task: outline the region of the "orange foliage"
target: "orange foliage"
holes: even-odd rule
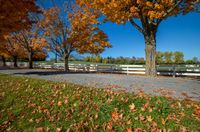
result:
[[[82,8],[80,9],[75,11],[71,13],[71,12],[68,13],[69,17],[69,21],[71,25],[71,29],[70,36],[68,40],[76,49],[77,52],[82,53],[92,53],[97,54],[103,52],[106,47],[110,47],[110,43],[108,42],[108,38],[106,34],[101,30],[98,28],[97,24],[101,23],[98,20],[99,15],[98,12],[94,11],[88,10],[88,8]]]
[[[3,38],[3,35],[6,34],[26,28],[30,26],[33,21],[31,21],[28,17],[28,13],[33,12],[39,12],[39,7],[36,5],[35,0],[0,0],[0,40],[4,39]]]
[[[108,19],[119,24],[124,23],[128,20],[132,19],[133,18],[137,18],[141,19],[145,17],[150,21],[154,21],[154,23],[156,19],[163,19],[169,16],[176,15],[180,13],[184,13],[185,14],[189,12],[199,8],[199,1],[197,0],[154,0],[156,1],[148,0],[99,0],[77,0],[78,4],[82,6],[88,6],[88,7],[100,10]]]
[[[38,33],[37,28],[38,27],[34,27],[34,31],[33,29],[31,30],[32,29],[25,30],[21,30],[21,31],[14,34],[16,42],[17,41],[20,45],[22,50],[23,49],[24,49],[27,56],[30,53],[34,54],[33,55],[38,52],[41,54],[39,55],[45,56],[40,53],[41,52],[43,52],[44,47],[45,49],[46,44],[46,40]]]
[[[68,54],[71,51],[76,51],[80,53],[99,53],[103,51],[106,47],[110,47],[110,43],[108,42],[108,38],[104,32],[98,28],[96,24],[100,23],[97,21],[98,15],[96,12],[90,12],[92,11],[85,9],[87,8],[81,8],[74,4],[73,6],[69,5],[66,6],[66,11],[68,18],[63,18],[59,15],[62,9],[57,8],[59,7],[54,7],[44,11],[44,19],[40,22],[40,26],[44,28],[45,31],[44,34],[46,38],[49,43],[49,49],[52,50],[58,50],[56,51],[63,50],[67,51],[69,52],[64,54]],[[62,53],[60,56],[63,57]]]
[[[17,42],[12,34],[11,34],[4,36],[4,38],[5,42],[4,40],[3,43],[0,44],[0,54],[7,58],[14,57],[14,56],[20,58],[18,57],[23,58],[25,56],[24,51],[24,50],[18,42]]]

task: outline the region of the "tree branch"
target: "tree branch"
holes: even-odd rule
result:
[[[144,31],[140,26],[135,23],[133,19],[130,19],[131,24],[142,33],[144,33]]]
[[[167,18],[169,14],[173,12],[176,8],[178,6],[184,1],[182,0],[180,0],[172,7],[163,15],[163,19],[161,19],[157,21],[157,25],[159,25],[162,20]]]

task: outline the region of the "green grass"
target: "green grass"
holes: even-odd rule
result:
[[[118,131],[135,130],[143,129],[148,131],[153,130],[163,130],[180,131],[185,129],[191,131],[200,131],[200,117],[193,112],[200,108],[199,102],[185,101],[180,101],[158,96],[156,97],[151,96],[141,93],[136,95],[128,93],[116,92],[106,89],[95,89],[71,84],[59,83],[43,80],[24,77],[16,77],[0,74],[0,131],[4,131],[8,130],[13,131],[44,131],[48,130],[53,131],[94,131],[110,131],[114,130]]]

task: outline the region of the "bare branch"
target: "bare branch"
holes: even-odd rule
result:
[[[131,24],[142,33],[144,33],[144,32],[143,28],[139,26],[139,25],[135,23],[133,19],[130,19]]]

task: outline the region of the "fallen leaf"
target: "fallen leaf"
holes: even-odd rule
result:
[[[128,128],[127,127],[126,132],[132,132],[132,128]]]
[[[150,116],[147,116],[146,118],[148,122],[152,122],[153,118],[152,120],[151,114]]]
[[[194,112],[195,115],[200,116],[200,109],[196,109]]]
[[[164,124],[165,126],[167,119],[161,118],[161,122],[163,126]]]
[[[149,109],[150,114],[153,110],[152,108],[149,108]]]
[[[62,101],[58,101],[58,104],[56,105],[61,106],[62,105]]]
[[[144,121],[145,119],[145,117],[141,114],[139,114],[139,120]]]
[[[187,131],[186,127],[182,126],[181,126],[179,130],[181,132],[186,132]]]
[[[133,132],[144,132],[146,131],[141,128],[137,128],[133,130],[135,131]]]
[[[149,107],[149,103],[145,103],[143,106],[144,109],[147,109]]]
[[[135,104],[133,103],[130,105],[129,106],[130,110],[133,111],[135,110]]]
[[[61,132],[62,128],[58,128],[57,127],[56,132]]]
[[[38,129],[37,127],[37,132],[42,132],[43,130],[42,126],[41,128],[40,126]]]
[[[129,120],[128,122],[127,120],[127,125],[130,125],[131,124],[131,120]]]
[[[107,129],[110,130],[112,129],[112,122],[109,122],[107,125]]]
[[[118,120],[120,116],[118,112],[117,113],[117,109],[115,109],[114,112],[111,113],[112,119],[114,120]]]

